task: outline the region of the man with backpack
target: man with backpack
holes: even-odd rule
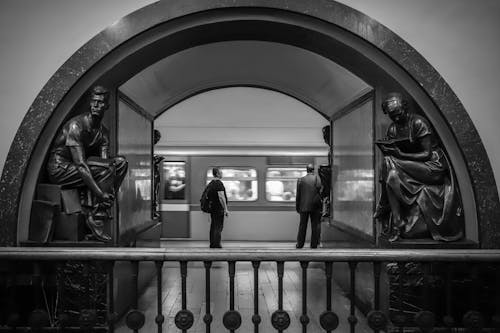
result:
[[[202,211],[209,213],[211,218],[210,233],[210,248],[221,248],[221,234],[223,227],[224,217],[228,215],[227,197],[225,187],[221,180],[222,178],[222,173],[220,169],[216,167],[213,167],[212,172],[214,178],[207,186],[202,195],[200,202]]]

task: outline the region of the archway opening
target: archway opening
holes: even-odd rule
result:
[[[78,81],[73,81],[56,103],[57,107],[49,110],[46,124],[39,129],[39,133],[29,147],[41,153],[39,157],[30,154],[30,162],[25,171],[21,189],[12,194],[20,197],[20,203],[5,213],[10,222],[18,221],[18,241],[26,234],[30,203],[33,197],[35,185],[49,143],[52,139],[55,131],[74,109],[84,92],[91,86],[97,83],[116,88],[149,65],[168,56],[195,46],[222,41],[241,40],[256,40],[286,44],[308,50],[340,65],[361,78],[382,93],[393,90],[400,90],[406,93],[437,130],[457,172],[463,201],[467,205],[464,210],[469,227],[468,234],[472,239],[478,240],[477,215],[485,214],[482,218],[488,219],[486,212],[476,209],[475,195],[482,195],[481,190],[474,188],[467,165],[471,163],[457,140],[458,132],[448,120],[449,114],[443,114],[444,110],[440,110],[435,97],[431,97],[423,86],[408,72],[403,69],[399,63],[376,47],[370,44],[358,34],[347,31],[335,24],[335,18],[323,21],[309,15],[299,15],[297,11],[259,8],[227,8],[223,10],[206,10],[172,19],[165,17],[159,19],[162,24],[153,25],[151,29],[137,28],[138,33],[133,34],[93,64]],[[196,92],[185,90],[183,94],[175,94],[179,100]],[[203,89],[221,86],[220,82],[213,82]],[[375,105],[379,104],[380,95],[375,94]],[[481,177],[475,173],[471,177]],[[302,98],[292,92],[298,99]],[[461,135],[459,141],[464,139]],[[19,135],[23,134],[21,129]]]

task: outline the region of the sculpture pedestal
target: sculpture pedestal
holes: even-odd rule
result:
[[[29,240],[42,244],[49,243],[54,240],[71,241],[77,242],[84,240],[86,232],[85,219],[80,202],[80,194],[78,189],[65,189],[58,185],[41,183],[37,185],[36,198],[33,202],[30,225],[30,233]]]
[[[27,240],[29,241],[24,241],[20,242],[20,246],[25,247],[72,247],[76,248],[81,247],[112,247],[115,246],[111,243],[105,243],[97,241],[89,240],[77,241],[55,240],[47,243],[43,243]]]
[[[407,239],[401,238],[394,242],[389,242],[387,236],[381,235],[378,240],[378,247],[381,248],[409,249],[454,249],[475,248],[479,248],[479,244],[475,242],[467,240],[463,240],[451,242],[436,241],[431,239]]]

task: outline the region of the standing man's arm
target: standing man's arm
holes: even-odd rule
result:
[[[300,178],[297,180],[296,193],[296,210],[298,214],[300,211],[299,207],[300,205],[300,183],[301,179]]]
[[[227,205],[226,196],[224,192],[225,191],[218,191],[217,194],[222,207],[223,207],[224,211],[224,215],[227,216],[228,216],[228,209]]]

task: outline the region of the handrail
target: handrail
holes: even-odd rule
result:
[[[92,260],[115,261],[301,261],[320,262],[324,261],[347,262],[353,261],[360,262],[463,262],[467,261],[478,262],[500,262],[500,250],[496,249],[376,249],[369,248],[329,249],[303,249],[299,250],[279,248],[225,248],[221,249],[189,248],[115,248],[105,247],[101,248],[27,247],[5,247],[0,249],[0,260],[45,260],[49,261],[62,260]]]

